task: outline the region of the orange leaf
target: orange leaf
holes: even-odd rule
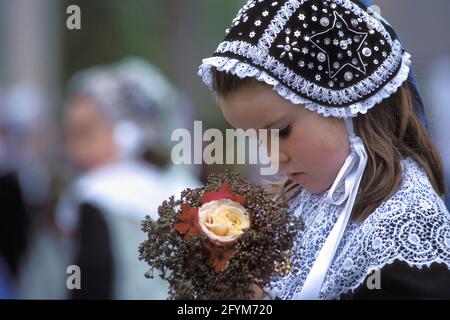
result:
[[[181,206],[182,212],[178,218],[180,221],[187,222],[193,221],[195,220],[197,215],[198,215],[198,208],[195,207],[193,208],[190,207],[189,204],[183,203]]]
[[[209,265],[214,268],[215,273],[216,272],[221,272],[227,263],[233,256],[234,255],[236,250],[233,248],[227,248],[229,249],[217,247],[211,244],[207,244],[209,245],[205,245],[206,249],[209,251],[210,255],[208,261]]]
[[[186,237],[191,236],[196,236],[200,234],[200,230],[198,220],[198,208],[192,208],[187,204],[182,204],[181,209],[181,213],[178,217],[179,222],[174,225],[175,230],[186,235]]]
[[[229,185],[227,183],[223,183],[225,184],[222,184],[217,192],[208,192],[203,195],[202,198],[203,203],[205,203],[217,200],[228,199],[240,203],[241,205],[245,205],[246,199],[242,196],[233,194],[231,189]]]
[[[174,226],[175,230],[176,230],[181,233],[186,234],[187,234],[191,226],[187,223],[176,223]]]

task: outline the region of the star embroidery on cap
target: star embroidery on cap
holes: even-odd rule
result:
[[[285,42],[285,44],[281,45],[277,45],[278,49],[283,49],[282,55],[281,53],[280,58],[282,58],[287,55],[291,61],[293,60],[293,56],[292,52],[300,52],[300,49],[299,49],[295,47],[298,43],[299,42],[291,42],[289,37],[286,37]]]
[[[361,50],[365,40],[368,36],[368,33],[358,32],[350,28],[345,20],[336,12],[334,12],[334,22],[332,27],[323,32],[317,34],[313,36],[311,36],[310,41],[313,45],[326,54],[330,78],[335,78],[344,67],[349,66],[366,75],[366,67],[361,56]],[[342,51],[332,47],[332,44],[325,45],[325,39],[329,38],[333,39],[338,35],[343,33],[346,37],[351,38],[358,36],[362,38],[359,44],[351,44],[347,42],[343,45],[338,41],[333,41],[333,46],[339,44],[339,46]],[[352,58],[347,54],[342,56],[342,52],[346,52],[346,50],[351,51],[358,57],[357,62],[352,64]],[[339,60],[341,67],[337,70],[332,70],[331,66],[335,64]],[[339,57],[343,57],[343,59],[339,59]]]

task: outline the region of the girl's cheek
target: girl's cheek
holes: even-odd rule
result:
[[[290,155],[294,155],[294,160],[296,156],[301,155],[304,148],[303,147],[303,143],[295,138],[294,136],[293,136],[288,139],[280,139],[280,151],[282,151]]]

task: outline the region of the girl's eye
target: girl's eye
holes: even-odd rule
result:
[[[290,135],[291,131],[291,125],[289,125],[279,131],[279,137],[282,138],[286,138]]]

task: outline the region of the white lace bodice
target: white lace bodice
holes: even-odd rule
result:
[[[361,285],[372,270],[379,270],[395,261],[404,261],[412,267],[421,268],[435,263],[445,263],[450,270],[450,215],[442,201],[432,187],[426,174],[416,162],[409,158],[402,161],[403,173],[403,181],[397,192],[380,206],[361,224],[349,222],[321,289],[319,299],[337,299],[343,294],[353,291]],[[282,299],[294,299],[299,292],[321,248],[334,225],[342,209],[325,201],[327,193],[313,195],[304,190],[293,200],[290,206],[291,213],[303,217],[305,224],[305,229],[294,246],[291,261],[293,267],[287,276],[274,278],[270,285],[271,293]]]

